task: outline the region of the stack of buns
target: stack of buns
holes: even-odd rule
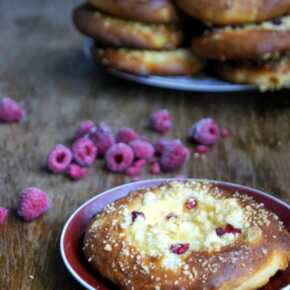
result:
[[[237,0],[233,1],[223,0],[212,1],[206,0],[175,0],[179,7],[187,13],[205,23],[208,27],[201,36],[194,38],[192,43],[193,51],[199,56],[205,59],[209,60],[209,64],[220,77],[228,81],[239,83],[253,84],[257,86],[262,90],[271,90],[290,87],[290,57],[289,59],[290,44],[290,0]]]
[[[73,17],[75,25],[80,32],[94,39],[95,43],[93,50],[93,55],[96,61],[108,67],[136,74],[179,75],[190,75],[201,70],[202,65],[198,58],[193,57],[191,50],[183,47],[184,34],[181,28],[181,20],[178,12],[175,6],[168,0],[150,0],[146,1],[126,0],[88,0],[88,3],[76,8]]]

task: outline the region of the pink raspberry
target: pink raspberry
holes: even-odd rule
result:
[[[197,207],[197,200],[195,198],[191,197],[190,198],[189,197],[185,203],[185,207],[189,210],[193,209],[193,208]]]
[[[160,174],[161,171],[160,164],[156,161],[152,162],[151,165],[150,170],[151,174],[156,175]]]
[[[135,177],[140,175],[142,170],[142,169],[146,163],[146,160],[141,159],[136,161],[127,169],[127,171],[126,172],[128,176]]]
[[[83,120],[80,125],[75,134],[75,139],[78,139],[83,137],[89,134],[96,126],[94,122],[90,120]]]
[[[150,127],[154,130],[161,133],[164,133],[168,131],[172,128],[172,118],[170,114],[167,109],[161,109],[163,110],[159,110],[151,114],[149,122],[150,122]]]
[[[128,128],[124,127],[119,130],[116,137],[116,142],[119,143],[125,143],[127,144],[139,138],[138,134],[131,128]]]
[[[131,165],[134,159],[134,155],[133,151],[131,147],[124,143],[118,143],[113,145],[112,145],[106,153],[105,158],[107,167],[110,171],[115,172],[123,172],[127,170]]]
[[[178,255],[182,255],[183,254],[189,250],[190,244],[188,243],[181,243],[177,244],[173,244],[170,248],[171,252]]]
[[[91,139],[94,143],[97,148],[98,153],[98,157],[103,157],[109,148],[114,144],[115,144],[115,140],[111,129],[105,122],[101,122],[94,130],[92,130],[90,135]]]
[[[73,144],[72,148],[73,156],[74,160],[80,165],[83,166],[89,166],[95,161],[97,154],[97,149],[95,145],[90,139],[85,138],[81,138],[77,140]]]
[[[209,150],[208,146],[200,144],[196,146],[196,151],[197,153],[205,155],[208,154]]]
[[[19,216],[20,216],[26,221],[31,221],[35,219],[46,212],[49,208],[50,207],[50,203],[46,193],[39,189],[34,187],[30,187],[23,190],[20,195],[20,198],[17,211],[18,211]]]
[[[25,112],[23,108],[20,107],[18,103],[17,103],[12,99],[8,97],[4,97],[0,102],[0,121],[7,122],[18,122],[22,120],[25,116]]]
[[[189,156],[189,150],[181,143],[170,143],[169,145],[165,147],[163,154],[161,155],[160,164],[163,171],[167,172],[174,171],[180,168],[187,160]]]
[[[86,167],[82,167],[77,164],[73,163],[69,165],[67,172],[70,178],[77,181],[84,177],[88,172],[88,168]]]
[[[7,208],[1,207],[0,208],[0,224],[4,224],[4,223],[6,220],[8,216],[9,210]]]
[[[217,123],[212,119],[210,118],[203,118],[198,121],[198,122],[194,124],[191,130],[191,135],[194,140],[198,143],[205,145],[211,145],[216,143],[219,137],[219,127]]]
[[[159,139],[154,145],[155,153],[156,156],[161,156],[166,146],[170,144],[171,143],[181,143],[181,141],[176,139],[172,139],[163,138]]]
[[[231,135],[230,131],[228,130],[230,129],[224,128],[223,128],[221,132],[221,137],[225,139],[225,138],[229,138]]]
[[[135,140],[129,143],[130,147],[132,148],[136,159],[143,159],[148,160],[153,157],[154,153],[154,149],[153,145],[149,142],[144,140],[138,140],[140,139],[136,140]]]
[[[50,170],[55,173],[59,173],[64,172],[72,160],[72,153],[70,149],[65,146],[61,144],[58,144],[52,149],[48,155],[48,158],[47,165]]]

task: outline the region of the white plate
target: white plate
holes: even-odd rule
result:
[[[234,84],[227,82],[211,77],[203,75],[196,76],[192,77],[182,76],[172,77],[168,77],[149,75],[136,75],[112,69],[107,69],[107,71],[113,75],[123,79],[151,86],[170,89],[177,90],[187,91],[202,92],[240,92],[253,90],[257,90],[256,86],[250,85],[244,85]],[[90,59],[92,59],[91,50],[93,43],[93,39],[85,37],[84,42],[84,52],[86,56]]]

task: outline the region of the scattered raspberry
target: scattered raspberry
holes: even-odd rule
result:
[[[180,244],[175,244],[170,247],[171,252],[178,255],[181,255],[188,251],[188,250],[190,246],[190,244],[188,243],[178,243]]]
[[[15,102],[15,101],[8,97],[4,97],[0,102],[0,121],[7,122],[18,122],[22,120],[25,116],[25,111],[20,107],[18,103]]]
[[[190,210],[197,207],[197,201],[192,197],[191,197],[186,201],[185,206],[186,208]]]
[[[210,145],[216,143],[219,137],[219,127],[218,125],[213,119],[209,118],[203,118],[193,125],[191,132],[192,138],[198,143],[205,145]]]
[[[160,164],[156,161],[152,162],[151,165],[150,170],[151,174],[156,175],[160,174],[161,171]]]
[[[240,234],[241,232],[241,230],[233,227],[232,225],[228,224],[223,228],[220,227],[216,229],[216,234],[219,236],[221,236],[228,233],[236,234]]]
[[[140,159],[136,161],[135,160],[134,165],[135,165],[142,168],[142,166],[143,168],[146,163],[146,160],[142,159]]]
[[[136,161],[127,169],[127,171],[126,172],[128,176],[135,177],[140,176],[142,169],[146,163],[146,160],[141,159]]]
[[[73,163],[69,165],[67,172],[70,178],[77,181],[84,177],[88,172],[88,168],[79,166],[78,164]]]
[[[164,133],[168,131],[172,128],[172,118],[168,111],[169,110],[162,109],[164,110],[160,110],[153,113],[152,114],[149,121],[150,123],[150,127],[154,130],[161,133]]]
[[[48,210],[49,206],[49,200],[46,193],[39,189],[34,187],[30,187],[23,190],[20,195],[20,198],[17,211],[18,211],[19,216],[20,216],[26,221],[31,221],[35,219],[46,212]]]
[[[127,144],[139,138],[138,134],[131,128],[128,128],[124,127],[119,130],[116,137],[116,142],[119,143],[125,143]]]
[[[163,154],[161,155],[160,164],[163,171],[168,172],[176,170],[180,168],[187,160],[189,156],[189,150],[181,143],[170,143],[169,145],[165,147]]]
[[[106,123],[102,122],[91,132],[90,136],[92,140],[97,148],[98,155],[99,157],[103,157],[109,148],[114,144],[115,144],[115,140],[111,129]]]
[[[89,166],[95,161],[97,154],[97,149],[95,145],[90,139],[85,138],[81,138],[77,140],[73,144],[72,148],[73,156],[74,160],[80,165],[83,166]]]
[[[230,131],[228,130],[230,129],[224,128],[223,128],[221,132],[221,137],[225,139],[230,137],[231,135]]]
[[[55,173],[60,173],[65,171],[72,160],[72,153],[70,149],[65,146],[61,144],[57,144],[51,151],[48,156],[48,158],[47,165],[50,170]]]
[[[209,150],[208,146],[200,144],[196,146],[196,153],[204,155],[208,154]]]
[[[105,156],[106,164],[109,170],[113,172],[123,172],[127,170],[131,165],[133,161],[134,157],[134,155],[133,151],[129,145],[122,143],[118,143],[113,145],[112,145],[108,151],[107,151]]]
[[[9,210],[6,208],[0,207],[0,224],[3,224],[6,220],[8,216]]]
[[[89,134],[96,126],[94,122],[90,120],[84,120],[86,121],[82,121],[80,125],[75,134],[75,139],[78,139],[83,137]]]
[[[154,153],[154,149],[153,145],[149,142],[144,140],[138,140],[140,139],[136,140],[135,140],[129,143],[130,147],[132,148],[136,159],[143,159],[148,160],[153,157]]]
[[[143,217],[141,218],[145,219],[145,216],[143,212],[134,211],[132,211],[131,215],[132,219],[132,223],[139,217]]]

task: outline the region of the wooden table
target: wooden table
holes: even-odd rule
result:
[[[206,159],[191,159],[181,172],[188,176],[224,180],[251,186],[271,192],[290,203],[290,129],[290,101],[288,92],[261,94],[257,93],[235,94],[200,94],[175,92],[141,86],[97,73],[95,67],[83,55],[81,38],[73,28],[70,18],[71,9],[78,3],[72,0],[55,1],[49,0],[8,0],[0,2],[0,50],[1,54],[0,69],[0,98],[8,95],[16,99],[26,108],[28,115],[24,123],[0,126],[0,205],[15,209],[19,193],[24,187],[37,186],[47,191],[53,204],[49,212],[43,217],[32,223],[24,223],[13,213],[6,224],[0,227],[0,290],[72,290],[81,288],[70,276],[65,269],[59,255],[59,238],[63,224],[72,212],[86,200],[105,189],[124,183],[128,178],[107,173],[99,162],[90,171],[89,176],[79,182],[73,182],[64,176],[49,174],[45,169],[47,152],[57,143],[67,142],[82,119],[91,119],[97,122],[105,120],[116,130],[121,126],[130,126],[154,139],[158,136],[146,129],[146,123],[149,113],[158,108],[168,108],[174,117],[174,128],[169,135],[184,140],[192,123],[205,115],[215,118],[222,126],[228,126],[233,133],[233,137],[214,146]]]

